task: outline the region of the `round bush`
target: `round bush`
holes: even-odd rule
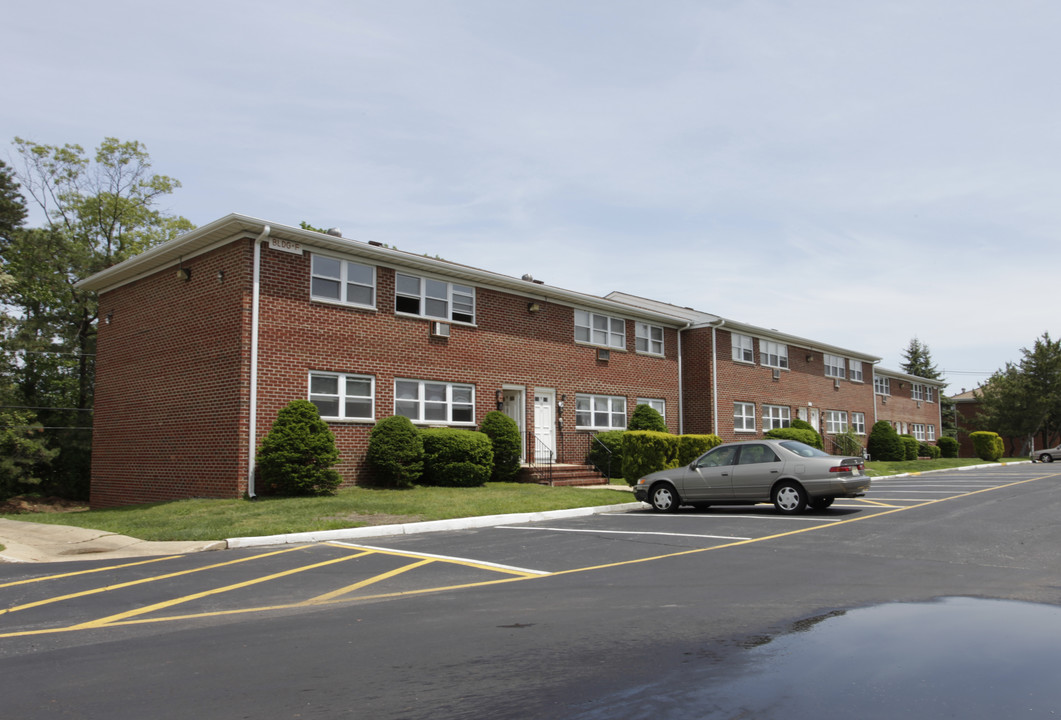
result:
[[[679,436],[678,465],[687,465],[697,458],[705,453],[712,448],[722,443],[722,439],[718,436],[713,434],[684,434]]]
[[[905,448],[893,426],[888,421],[880,420],[874,424],[869,435],[867,448],[870,455],[870,459],[874,461],[901,461],[905,459]]]
[[[941,457],[948,458],[957,458],[959,450],[959,443],[957,439],[949,436],[943,436],[938,439],[937,444],[941,454]]]
[[[662,415],[656,410],[650,406],[645,404],[640,404],[635,407],[627,427],[628,430],[645,431],[668,432],[668,429]]]
[[[813,435],[813,442],[801,438],[800,441],[819,449],[824,449],[824,444],[820,433],[808,422],[797,418],[791,422],[790,427],[794,429],[810,431]]]
[[[493,452],[493,466],[490,480],[500,482],[507,482],[515,480],[520,470],[521,437],[517,423],[511,418],[499,411],[491,411],[484,416],[479,430],[490,438]]]
[[[477,487],[485,484],[490,477],[493,467],[493,452],[489,436],[477,431],[449,428],[433,428],[422,431],[424,454],[424,471],[420,484],[453,487]]]
[[[277,419],[268,433],[263,439],[256,456],[258,472],[265,490],[282,495],[309,495],[329,493],[341,484],[341,477],[332,467],[338,460],[339,455],[335,445],[334,436],[328,426],[320,417],[316,406],[306,400],[295,400],[280,410]]]
[[[423,445],[420,432],[409,419],[403,416],[392,416],[380,420],[373,429],[370,435],[366,459],[374,474],[374,484],[386,487],[406,489],[410,487],[419,480],[423,469]]]
[[[913,435],[898,435],[902,444],[905,460],[918,460],[919,442]]]
[[[991,462],[999,460],[1004,453],[1004,443],[999,435],[993,432],[983,431],[978,431],[970,434],[970,437],[973,442],[975,452],[980,459]]]

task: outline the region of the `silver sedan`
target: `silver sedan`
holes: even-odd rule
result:
[[[1061,446],[1034,451],[1032,454],[1032,461],[1035,462],[1037,460],[1044,463],[1049,463],[1055,460],[1061,459]]]
[[[650,504],[657,512],[675,512],[681,504],[697,506],[751,504],[772,502],[779,512],[788,514],[800,513],[808,506],[819,511],[829,507],[836,498],[860,497],[870,488],[870,479],[865,475],[864,460],[859,457],[834,456],[800,442],[791,440],[764,439],[724,444],[715,447],[686,466],[655,472],[640,478],[634,488],[635,498]]]

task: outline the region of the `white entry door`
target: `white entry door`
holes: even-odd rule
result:
[[[535,444],[535,462],[552,462],[556,460],[555,416],[555,390],[549,389],[536,388],[534,392],[534,422]]]
[[[526,416],[524,399],[525,391],[523,388],[505,387],[503,390],[503,397],[502,412],[515,421],[519,429],[521,450],[520,451],[520,458],[521,462],[526,460],[526,446],[524,441]]]
[[[819,422],[820,420],[819,409],[811,407],[811,408],[802,407],[798,409],[798,418],[809,423],[816,431],[820,432]]]

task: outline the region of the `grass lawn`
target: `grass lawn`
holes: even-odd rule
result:
[[[872,477],[878,477],[908,473],[913,473],[985,464],[985,461],[978,458],[940,458],[933,460],[922,460],[887,462],[872,461],[866,463],[866,474]],[[1027,460],[1027,458],[1003,458],[998,464]]]
[[[254,536],[511,513],[532,512],[633,502],[633,494],[621,490],[556,487],[519,483],[489,483],[479,488],[419,487],[409,490],[345,488],[330,496],[294,498],[260,498],[256,501],[199,499],[76,512],[4,515],[7,519],[78,526],[122,534],[145,540],[218,540],[235,537]]]

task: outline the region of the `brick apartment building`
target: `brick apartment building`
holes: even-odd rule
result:
[[[863,434],[879,418],[932,440],[939,426],[938,383],[875,368],[876,357],[733,322],[718,317],[620,293],[603,298],[355,240],[229,215],[81,281],[79,287],[99,292],[100,323],[98,335],[91,503],[97,507],[195,497],[233,497],[256,494],[253,453],[282,406],[294,399],[312,400],[335,433],[342,458],[338,469],[348,483],[366,477],[365,454],[369,434],[376,420],[399,413],[424,426],[476,427],[486,413],[499,408],[515,420],[524,434],[524,460],[582,462],[592,433],[623,428],[637,403],[655,406],[673,432],[715,432],[725,439],[751,438],[800,416],[830,435],[850,427]]]

